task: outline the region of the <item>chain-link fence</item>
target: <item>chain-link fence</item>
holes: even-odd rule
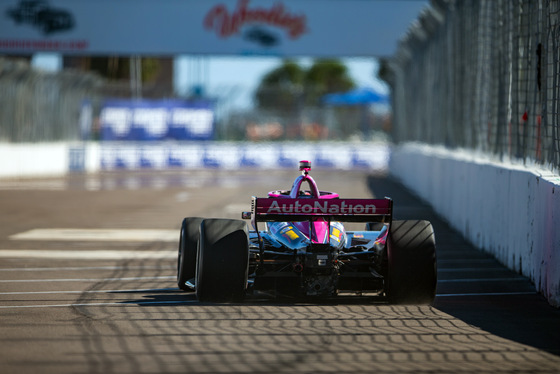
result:
[[[58,73],[47,73],[31,69],[27,62],[0,58],[0,142],[25,142],[77,140],[82,138],[80,123],[81,108],[85,100],[89,101],[98,99],[102,80],[96,76],[88,73],[73,71],[65,71]]]
[[[132,98],[130,83],[110,81],[91,73],[75,70],[66,70],[56,73],[47,73],[33,69],[26,61],[0,58],[0,142],[45,142],[87,139],[97,139],[99,135],[99,119],[100,107],[107,98]],[[387,108],[375,108],[368,104],[331,106],[323,104],[319,97],[310,104],[305,99],[307,93],[315,91],[316,87],[303,87],[295,94],[284,87],[268,87],[269,103],[264,109],[255,103],[255,108],[245,109],[225,108],[228,97],[219,97],[215,101],[216,107],[215,140],[279,141],[290,140],[319,141],[324,140],[357,140],[384,139],[383,134],[389,123]],[[153,88],[145,84],[142,97],[152,97]],[[160,93],[162,97],[173,97],[173,92]],[[84,127],[84,113],[89,116]]]
[[[413,141],[444,145],[451,148],[467,148],[497,155],[503,158],[513,158],[560,169],[560,2],[556,0],[433,0],[402,40],[396,55],[385,63],[381,75],[393,88],[393,137],[396,142]]]

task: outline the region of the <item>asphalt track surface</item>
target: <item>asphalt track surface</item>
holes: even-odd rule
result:
[[[110,173],[54,179],[0,181],[0,373],[418,373],[560,373],[560,311],[549,306],[527,279],[506,269],[488,255],[469,245],[424,203],[389,178],[357,172],[312,172],[321,189],[337,191],[344,197],[393,197],[396,219],[429,219],[435,227],[438,263],[438,287],[434,306],[394,306],[372,297],[352,297],[320,302],[299,302],[254,296],[236,304],[204,304],[176,287],[176,251],[180,222],[184,216],[224,217],[238,218],[240,211],[248,208],[251,195],[264,196],[270,189],[289,188],[298,171],[259,172],[241,171],[197,171],[174,173]]]

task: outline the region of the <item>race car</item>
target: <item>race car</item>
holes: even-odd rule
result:
[[[178,288],[188,292],[194,292],[200,302],[240,302],[249,294],[256,294],[298,298],[329,298],[344,294],[380,296],[391,303],[408,304],[430,304],[434,301],[437,277],[434,229],[430,222],[422,220],[393,220],[393,201],[389,198],[379,199],[341,198],[337,193],[319,190],[310,174],[311,162],[303,160],[298,164],[301,174],[294,181],[291,189],[271,191],[265,198],[252,197],[250,212],[242,212],[242,219],[187,217],[182,222],[179,241],[177,279]],[[347,231],[343,223],[360,222],[366,224],[363,231]],[[252,229],[246,223],[250,218]]]

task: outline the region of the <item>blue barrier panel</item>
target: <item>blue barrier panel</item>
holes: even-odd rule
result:
[[[100,138],[104,141],[150,141],[179,140],[183,141],[192,140],[212,140],[214,136],[214,114],[213,101],[198,101],[194,102],[178,100],[124,100],[114,99],[105,102],[100,115],[101,131]]]
[[[207,101],[191,102],[181,102],[175,101],[169,109],[168,128],[167,138],[178,140],[209,140],[213,139],[214,133],[214,119],[213,104]]]
[[[84,146],[73,146],[69,148],[69,160],[68,158],[69,163],[68,168],[70,172],[81,172],[85,171],[85,159],[86,151]]]
[[[297,168],[298,162],[303,159],[310,160],[315,167],[326,169],[351,169],[386,170],[390,151],[389,145],[382,143],[327,143],[309,144],[296,142],[292,143],[269,143],[203,142],[196,141],[184,142],[106,142],[102,143],[101,158],[101,168],[105,170],[118,169],[191,169],[204,168],[227,169],[250,168],[271,169],[286,168],[290,169]]]

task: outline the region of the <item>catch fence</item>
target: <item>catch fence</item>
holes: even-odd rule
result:
[[[43,72],[30,68],[28,63],[24,61],[0,58],[0,142],[45,142],[67,140],[79,140],[83,136],[80,124],[81,109],[85,102],[99,99],[99,91],[103,84],[101,79],[93,74],[75,71],[63,71],[55,74]]]
[[[503,159],[518,159],[527,164],[538,164],[558,170],[560,165],[560,2],[556,0],[435,0],[423,12],[402,40],[394,57],[384,62],[381,74],[393,89],[393,138],[397,143],[414,141],[450,147],[470,149],[497,156]]]

